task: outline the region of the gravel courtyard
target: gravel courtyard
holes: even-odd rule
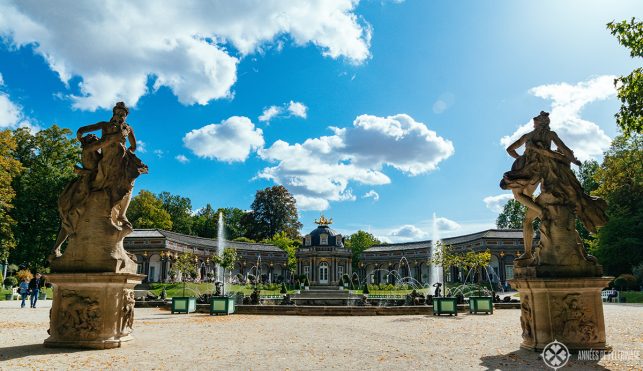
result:
[[[479,369],[486,370],[547,369],[536,353],[520,350],[519,310],[497,310],[492,316],[462,314],[457,317],[409,316],[349,317],[263,316],[239,315],[212,317],[204,314],[176,315],[156,309],[136,308],[135,341],[123,348],[101,351],[85,351],[43,348],[42,344],[47,334],[50,301],[35,309],[18,309],[19,303],[2,301],[0,305],[0,370],[25,369],[113,369],[156,370],[193,369],[302,370],[338,369],[348,370],[379,369],[417,370],[422,369]],[[605,311],[608,342],[618,351],[626,351],[643,356],[643,305],[605,304]],[[598,362],[578,362],[574,356],[565,369],[643,369],[643,360],[602,360]]]

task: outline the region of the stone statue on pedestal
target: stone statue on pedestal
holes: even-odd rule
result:
[[[521,323],[523,330],[523,348],[539,350],[556,339],[572,350],[585,349],[606,349],[603,313],[600,292],[612,278],[602,277],[602,268],[594,257],[587,254],[575,226],[576,216],[592,234],[607,222],[605,201],[585,194],[570,165],[572,163],[580,165],[573,152],[549,127],[549,113],[543,112],[533,118],[534,130],[522,136],[507,148],[507,152],[515,159],[511,169],[503,175],[500,188],[512,191],[515,199],[527,208],[523,228],[525,253],[515,260],[514,279],[511,284],[521,293]],[[533,220],[540,219],[540,236],[538,244],[533,248]],[[524,145],[526,149],[521,156],[515,150]],[[540,186],[540,193],[534,198],[534,192]]]
[[[136,262],[123,248],[123,238],[132,232],[132,225],[127,219],[126,214],[135,180],[140,174],[147,173],[147,167],[135,156],[136,142],[133,130],[125,121],[130,110],[120,101],[113,109],[113,115],[110,121],[97,123],[79,128],[76,135],[82,147],[81,160],[82,166],[75,169],[79,176],[65,188],[59,198],[58,207],[62,223],[59,234],[49,258],[52,273],[49,277],[55,288],[53,305],[50,317],[50,337],[44,342],[47,347],[113,348],[131,339],[130,333],[133,325],[134,305],[133,287],[144,276],[136,274]],[[88,133],[101,130],[101,137]],[[63,253],[61,247],[66,240],[68,244]]]

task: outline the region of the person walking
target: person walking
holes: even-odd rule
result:
[[[44,280],[41,275],[40,273],[36,273],[35,277],[29,282],[29,287],[28,287],[31,294],[30,301],[30,307],[32,308],[36,308],[36,304],[39,296],[39,292],[42,287],[44,287]]]
[[[21,304],[21,308],[25,308],[25,301],[29,293],[29,285],[28,278],[25,277],[19,285],[18,290],[18,291],[21,296],[22,301]]]

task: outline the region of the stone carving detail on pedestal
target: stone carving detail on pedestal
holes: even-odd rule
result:
[[[131,333],[133,325],[134,317],[134,310],[135,302],[134,291],[130,289],[126,289],[123,291],[124,297],[124,302],[122,320],[121,331],[123,334],[127,334]]]
[[[60,294],[65,304],[64,308],[60,309],[60,320],[57,327],[57,332],[63,338],[71,338],[92,339],[96,337],[101,327],[100,321],[102,320],[100,306],[98,301],[87,296],[79,295],[75,290],[66,290]]]
[[[556,301],[553,306],[556,309],[553,311],[554,317],[554,331],[556,339],[563,342],[574,343],[592,343],[598,341],[598,333],[594,318],[594,314],[590,307],[583,303],[583,298],[581,294],[576,293],[566,295],[558,300],[554,299]]]
[[[531,309],[529,295],[524,295],[524,297],[521,297],[521,318],[520,316],[522,331],[522,338],[525,343],[533,343],[534,337],[533,332],[533,328],[532,321],[533,323],[532,311]]]
[[[53,306],[50,315],[50,336],[44,344],[51,347],[107,348],[120,347],[122,343],[130,341],[134,318],[134,295],[132,289],[145,276],[136,274],[137,263],[123,248],[123,238],[132,232],[132,225],[127,219],[126,214],[135,180],[140,174],[147,173],[147,167],[135,156],[136,142],[133,129],[124,120],[130,112],[123,102],[115,104],[112,118],[108,121],[85,126],[78,129],[77,138],[81,143],[81,167],[75,167],[79,177],[70,183],[59,197],[58,208],[62,223],[58,237],[49,258],[52,272],[48,277],[54,288]],[[98,131],[102,132],[100,138],[89,132]],[[66,240],[68,245],[62,252],[62,246]]]
[[[611,277],[602,277],[602,268],[594,257],[587,254],[575,226],[576,217],[580,219],[588,231],[594,233],[607,222],[605,201],[585,194],[570,165],[572,163],[580,165],[573,152],[549,127],[549,113],[542,112],[533,119],[534,130],[522,136],[506,149],[515,160],[510,171],[504,173],[499,187],[512,191],[515,199],[527,208],[523,225],[525,253],[514,261],[514,278],[511,283],[520,293],[522,302],[521,307],[522,347],[541,351],[549,342],[556,339],[564,343],[570,350],[583,349],[609,349],[605,342],[605,332],[600,291],[610,281]],[[534,231],[532,225],[535,218],[540,220],[538,245],[532,249]],[[521,156],[515,151],[524,145],[526,149]],[[534,198],[534,191],[540,187],[540,194]],[[557,150],[551,149],[553,143]]]

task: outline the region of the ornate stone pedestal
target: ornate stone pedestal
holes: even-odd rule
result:
[[[125,273],[66,273],[64,274],[51,274],[46,277],[54,286],[53,306],[50,312],[50,337],[43,342],[46,347],[59,347],[104,349],[120,347],[124,343],[133,339],[131,335],[134,316],[134,299],[133,286],[141,282],[145,275]]]
[[[541,351],[547,344],[556,340],[566,345],[570,351],[577,351],[581,349],[612,350],[606,343],[606,339],[602,300],[600,295],[601,291],[613,277],[592,277],[590,278],[518,278],[511,281],[511,285],[519,291],[521,300],[521,321],[523,342],[520,347],[531,350]]]

